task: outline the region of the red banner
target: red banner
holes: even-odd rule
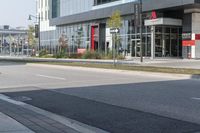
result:
[[[195,40],[185,40],[183,41],[182,42],[182,46],[195,46]]]
[[[91,50],[95,50],[95,27],[93,25],[91,28]]]

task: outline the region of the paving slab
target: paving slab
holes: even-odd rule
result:
[[[0,133],[80,133],[56,121],[44,116],[37,113],[28,109],[22,108],[19,104],[13,103],[8,102],[3,100],[0,100],[0,112],[2,112],[0,115]]]
[[[0,132],[7,133],[35,133],[29,129],[18,122],[10,117],[0,112]]]

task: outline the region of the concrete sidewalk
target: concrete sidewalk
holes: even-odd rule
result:
[[[24,126],[15,120],[4,114],[0,112],[0,132],[7,133],[34,133],[34,132]]]

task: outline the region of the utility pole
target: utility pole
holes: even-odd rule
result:
[[[140,6],[139,5],[140,9],[140,61],[142,64],[143,60],[143,50],[142,37],[142,24],[143,26],[142,21],[142,0],[140,0],[139,4]]]
[[[39,12],[38,19],[38,42],[39,46],[38,51],[40,52],[41,38],[40,34],[41,30],[40,32],[41,29],[40,28],[41,24],[40,26],[41,22],[41,17]]]
[[[113,64],[115,68],[116,66],[116,52],[117,38],[117,34],[120,33],[120,29],[118,28],[112,28],[111,30],[110,28],[110,33],[112,36],[112,44],[113,58]]]
[[[38,50],[40,53],[41,41],[41,33],[40,35],[41,29],[40,30],[41,24],[41,19],[44,19],[40,16],[40,12],[38,15],[39,16],[29,15],[29,16],[28,20],[32,20],[32,16],[33,17],[37,20],[38,20],[38,27],[37,25],[38,32],[37,30],[38,34],[37,32],[38,36]]]

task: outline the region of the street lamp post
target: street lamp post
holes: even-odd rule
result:
[[[30,15],[29,16],[28,20],[32,20],[32,17],[36,19],[37,21],[38,19],[38,51],[40,51],[41,44],[41,40],[40,36],[41,38],[40,33],[40,26],[41,20],[40,13],[38,16]]]
[[[140,61],[143,62],[143,50],[142,37],[142,0],[139,1],[140,7],[139,5],[140,9]]]

